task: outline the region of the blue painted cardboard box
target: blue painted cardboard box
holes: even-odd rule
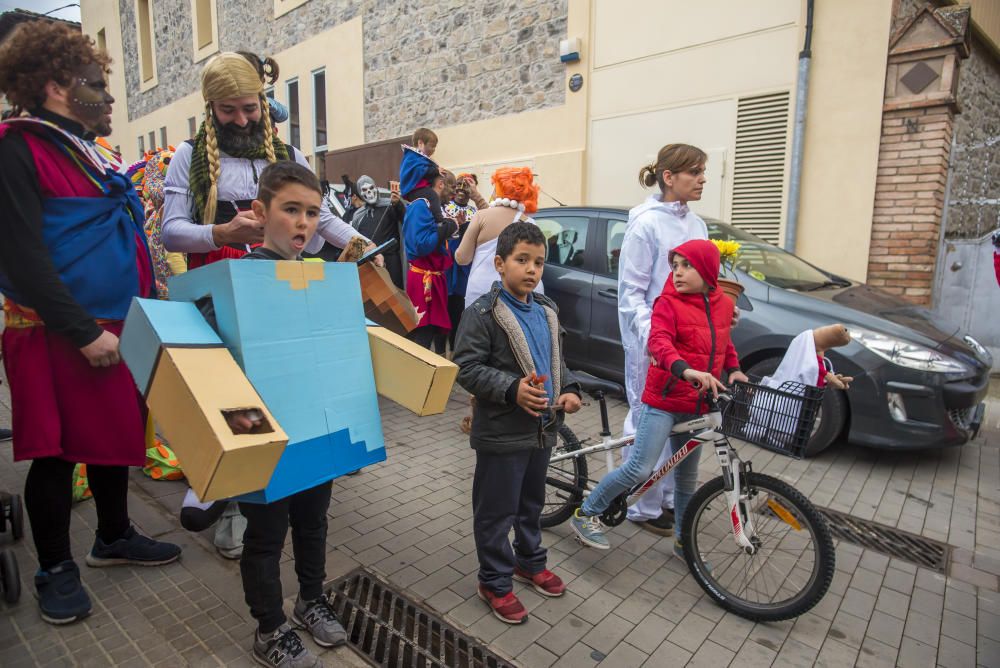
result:
[[[287,435],[289,441],[265,489],[239,497],[244,501],[268,503],[385,459],[385,450],[357,268],[351,263],[321,263],[230,260],[211,264],[169,279],[170,300],[194,302],[208,297],[213,305],[218,334]]]

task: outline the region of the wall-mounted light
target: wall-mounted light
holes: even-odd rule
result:
[[[560,40],[560,60],[565,63],[579,62],[580,58],[580,38],[571,38],[569,39]]]

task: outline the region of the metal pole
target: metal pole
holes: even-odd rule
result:
[[[784,244],[784,249],[795,253],[797,238],[797,231],[799,215],[799,204],[801,185],[801,177],[808,90],[809,74],[811,59],[811,42],[814,4],[813,0],[808,0],[805,38],[803,49],[799,55],[795,114],[790,171],[788,205]]]

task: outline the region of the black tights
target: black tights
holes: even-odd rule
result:
[[[53,567],[63,561],[72,559],[69,531],[72,502],[72,476],[75,464],[58,458],[48,457],[33,460],[25,482],[24,500],[40,565],[43,570]],[[127,531],[130,525],[127,506],[128,468],[124,466],[109,466],[87,465],[88,481],[95,500],[98,520],[97,534],[106,544],[115,541]]]

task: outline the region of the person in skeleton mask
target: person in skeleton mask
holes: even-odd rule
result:
[[[380,245],[391,239],[397,240],[397,246],[384,254],[385,265],[395,285],[401,289],[405,289],[404,276],[405,263],[402,251],[402,223],[405,212],[405,207],[397,193],[392,193],[389,199],[381,198],[374,180],[368,176],[361,176],[356,183],[359,195],[364,205],[353,213],[352,225],[360,235],[370,240],[376,245]]]

